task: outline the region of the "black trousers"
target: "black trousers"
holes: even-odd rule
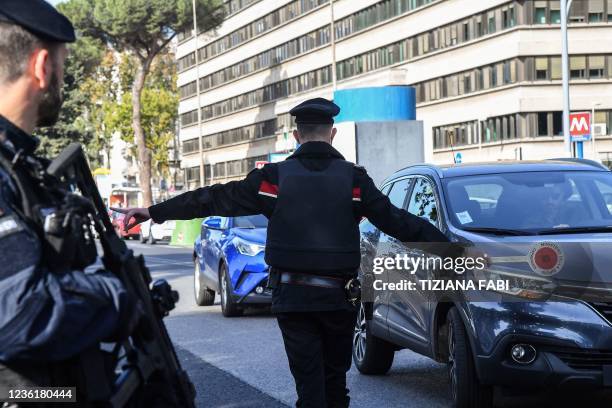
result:
[[[347,408],[350,400],[346,383],[346,372],[350,369],[352,356],[352,338],[356,316],[356,311],[337,310],[339,311],[305,312],[281,313],[277,314],[278,323],[282,334],[291,372],[295,380],[298,397],[296,408]]]

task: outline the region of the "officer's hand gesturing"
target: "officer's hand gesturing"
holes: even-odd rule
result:
[[[151,218],[149,212],[148,208],[112,208],[111,206],[111,210],[124,214],[126,214],[124,222],[124,230],[127,231],[137,225],[150,219]]]

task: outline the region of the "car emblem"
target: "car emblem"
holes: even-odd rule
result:
[[[534,245],[529,252],[528,259],[530,265],[533,271],[542,276],[550,276],[554,275],[560,271],[564,264],[564,256],[562,250],[557,244],[550,242],[541,242]]]

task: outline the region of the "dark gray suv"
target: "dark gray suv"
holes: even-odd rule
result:
[[[509,277],[510,286],[488,298],[467,298],[442,299],[422,290],[415,290],[401,294],[391,291],[378,292],[371,302],[362,304],[355,329],[353,359],[360,372],[366,374],[384,374],[391,368],[395,351],[406,348],[448,365],[452,396],[455,406],[475,408],[492,405],[493,386],[540,388],[568,386],[612,387],[612,305],[610,293],[612,252],[612,173],[597,163],[577,159],[533,162],[504,162],[440,167],[425,165],[413,166],[397,172],[382,184],[382,190],[396,206],[428,220],[442,230],[452,241],[498,248],[514,248],[510,257],[499,253],[492,257],[491,272]],[[362,254],[361,275],[371,275],[375,257],[392,256],[403,247],[365,220],[360,225]],[[561,261],[565,264],[561,270],[571,270],[572,278],[557,279],[555,293],[542,293],[538,288],[539,279],[546,281],[546,275],[533,272],[550,271]],[[404,278],[414,281],[432,279],[431,271],[419,271]],[[587,290],[602,296],[583,296]],[[384,273],[379,278],[389,280]]]

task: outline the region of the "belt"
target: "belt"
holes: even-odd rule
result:
[[[345,279],[332,277],[301,273],[289,272],[281,272],[281,283],[288,284],[302,285],[329,288],[344,288],[346,283]]]

